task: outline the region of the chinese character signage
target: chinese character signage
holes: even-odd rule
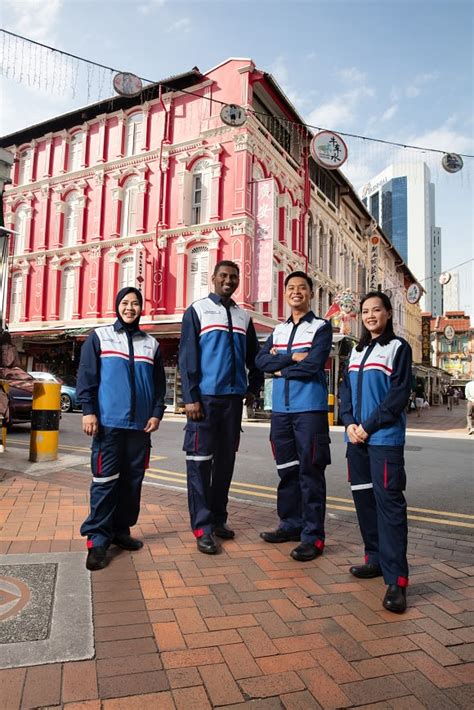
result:
[[[380,236],[374,235],[369,238],[369,291],[377,290],[378,282],[378,268],[379,250]]]
[[[255,183],[255,212],[256,216],[255,223],[254,254],[253,263],[254,267],[253,290],[252,301],[257,302],[268,302],[272,300],[273,258],[273,242],[274,238],[276,209],[275,200],[275,184],[273,178],[260,180]]]
[[[310,146],[310,151],[312,156],[317,163],[323,167],[330,169],[335,169],[340,167],[346,160],[348,156],[348,152],[346,144],[338,134],[328,131],[321,131],[313,137]]]
[[[421,325],[422,331],[421,333],[422,337],[422,365],[431,365],[431,356],[430,333],[430,316],[422,316],[422,321]]]

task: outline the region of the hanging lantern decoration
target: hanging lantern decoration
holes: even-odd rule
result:
[[[141,79],[137,76],[131,73],[125,72],[121,72],[116,74],[113,80],[113,88],[120,96],[127,97],[133,97],[139,95],[141,92],[143,87]]]
[[[408,288],[406,294],[406,299],[408,303],[413,305],[418,303],[422,297],[423,289],[419,283],[413,282]]]
[[[310,144],[310,151],[313,158],[319,165],[328,169],[336,169],[341,167],[347,159],[348,155],[348,149],[343,139],[336,133],[329,131],[321,131],[314,136]]]
[[[459,154],[453,153],[447,153],[443,155],[442,161],[442,165],[444,169],[449,173],[455,173],[460,171],[463,167],[463,162],[462,158]]]
[[[448,284],[451,280],[452,276],[450,272],[442,272],[439,277],[439,281],[440,285],[444,286]]]
[[[247,114],[244,108],[238,105],[234,104],[227,104],[222,107],[220,114],[221,120],[227,125],[234,127],[240,127],[246,122],[247,118]]]

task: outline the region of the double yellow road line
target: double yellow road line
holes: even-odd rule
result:
[[[412,507],[408,507],[408,519],[413,520],[457,527],[474,528],[474,515],[465,514]],[[245,495],[251,498],[258,498],[276,502],[276,488],[257,484],[234,481],[231,485],[230,493]],[[159,468],[149,468],[146,474],[146,479],[159,480],[186,489],[186,474]],[[347,512],[356,513],[351,499],[327,496],[327,508]]]
[[[409,520],[453,527],[474,529],[474,515],[413,507],[408,507],[408,516]],[[276,484],[274,487],[234,481],[230,489],[231,494],[237,494],[246,496],[250,499],[258,499],[276,502]],[[186,473],[178,472],[160,468],[148,468],[145,479],[151,483],[156,480],[168,485],[186,489]],[[351,499],[327,496],[327,508],[352,513],[356,512]],[[83,447],[64,444],[60,444],[59,450],[90,454],[90,447]],[[151,458],[151,463],[168,458],[167,457],[153,454]],[[25,442],[18,440],[8,445],[25,447],[29,445]]]

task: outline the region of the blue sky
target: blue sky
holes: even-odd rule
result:
[[[135,0],[2,0],[2,27],[70,52],[154,80],[191,69],[196,64],[203,73],[230,56],[252,58],[260,69],[271,72],[304,118],[311,124],[341,131],[447,151],[474,154],[473,22],[474,4],[471,0],[291,0],[234,0]],[[436,189],[436,222],[442,228],[443,268],[447,269],[473,257],[473,225],[474,159],[466,159],[463,171],[449,176],[440,166],[441,155],[388,148],[380,144],[348,139],[349,159],[344,171],[357,188],[392,162],[401,159],[411,161],[423,159],[429,164]],[[53,94],[11,79],[2,80],[2,135],[87,103],[87,83],[90,101],[113,93],[107,90],[109,76],[97,74],[85,75],[73,99],[64,85]],[[473,262],[460,268],[461,307],[474,316],[473,284]]]

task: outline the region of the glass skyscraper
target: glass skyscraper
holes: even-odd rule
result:
[[[442,291],[438,280],[441,269],[441,229],[435,226],[435,193],[434,184],[430,182],[430,174],[427,164],[421,163],[393,164],[374,178],[361,189],[360,194],[366,207],[425,290],[426,294],[421,304],[424,309],[435,315],[442,315]]]

